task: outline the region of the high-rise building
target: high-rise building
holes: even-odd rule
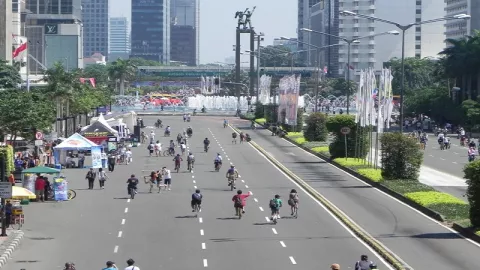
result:
[[[171,0],[171,60],[183,62],[186,64],[194,66],[199,64],[199,0]],[[189,53],[185,55],[184,51]]]
[[[298,29],[305,28],[310,28],[310,8],[314,5],[320,2],[320,0],[298,0],[298,17],[297,15],[298,23],[297,34],[298,36],[298,41],[311,44],[311,40],[310,39],[311,35],[307,32],[299,31]],[[307,65],[314,65],[311,61],[311,54],[309,50],[307,53],[303,53],[299,55],[300,59],[306,62]],[[300,43],[298,45],[298,50],[306,50],[313,49],[304,44]]]
[[[130,32],[128,19],[125,17],[111,17],[110,20],[109,43],[109,52],[108,56],[110,61],[113,61],[119,58],[124,59],[128,59],[130,52]]]
[[[273,41],[273,46],[283,46],[289,49],[290,49],[290,51],[294,52],[298,50],[298,43],[296,39],[288,40],[281,39],[277,38],[276,37]]]
[[[12,59],[12,15],[11,17],[12,11],[12,1],[0,1],[0,59],[11,63]]]
[[[84,57],[89,57],[96,53],[100,53],[104,56],[108,56],[108,47],[109,39],[108,41],[109,27],[109,1],[87,0],[82,0],[82,18],[84,35],[83,42],[83,49]]]
[[[146,0],[136,1],[132,0],[132,10],[131,23],[132,27],[131,36],[131,53],[130,57],[137,58],[141,58],[149,60],[158,61],[168,65],[170,61],[170,0]]]
[[[445,0],[445,8],[446,16],[452,16],[460,14],[467,14],[472,17],[468,20],[454,20],[446,21],[445,26],[445,34],[447,39],[458,39],[472,34],[474,30],[480,30],[480,1],[472,0]]]

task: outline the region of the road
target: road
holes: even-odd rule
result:
[[[61,269],[65,261],[73,261],[79,269],[97,269],[104,267],[106,260],[114,260],[121,269],[128,258],[134,258],[141,269],[196,269],[200,268],[244,270],[262,268],[288,270],[293,268],[312,269],[326,268],[333,263],[340,263],[344,268],[351,267],[361,254],[365,254],[378,263],[380,269],[390,269],[369,249],[341,225],[315,201],[308,196],[249,145],[231,145],[231,129],[222,128],[222,118],[210,117],[195,117],[191,124],[194,130],[194,137],[189,143],[189,148],[196,156],[196,166],[193,173],[185,172],[185,161],[181,173],[173,173],[172,191],[148,194],[148,186],[142,183],[139,188],[139,193],[133,201],[126,198],[126,180],[131,173],[141,176],[164,166],[173,167],[173,161],[167,157],[148,157],[145,145],[134,149],[134,162],[129,165],[117,166],[107,182],[106,189],[86,190],[85,170],[70,169],[65,171],[70,187],[77,191],[77,198],[69,202],[33,203],[25,207],[26,220],[24,241],[4,269],[8,270],[29,269],[45,270]],[[213,172],[213,160],[217,151],[223,154],[226,166],[230,162],[234,163],[240,172],[239,189],[254,192],[248,201],[246,214],[242,220],[235,220],[231,197],[235,194],[228,190],[225,175],[226,167],[222,168],[222,172]],[[301,205],[298,219],[289,219],[287,206],[282,209],[283,217],[276,226],[268,222],[268,201],[275,193],[285,197],[293,187],[300,191]],[[198,186],[204,195],[203,210],[197,219],[192,214],[189,204],[191,195]],[[182,128],[188,126],[178,117],[164,117],[164,123],[173,127],[172,138]],[[208,136],[212,142],[209,153],[203,153],[202,140]],[[147,125],[151,126],[157,117],[143,117]],[[170,138],[158,137],[165,146]],[[157,136],[164,132],[157,130]],[[447,264],[443,269],[452,265]]]
[[[270,136],[269,132],[261,130],[249,131],[252,135],[254,141],[265,149],[279,161],[313,187],[338,207],[368,232],[375,237],[415,269],[476,269],[480,263],[477,253],[480,252],[480,247],[462,238],[454,232],[427,218],[418,212],[329,164],[293,145],[285,140]],[[238,127],[245,127],[249,124],[242,123]]]

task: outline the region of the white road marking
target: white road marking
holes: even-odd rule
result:
[[[119,231],[118,234],[118,238],[121,238],[122,236],[122,231]]]
[[[197,189],[197,186],[194,186],[195,189]]]
[[[200,231],[200,235],[204,236],[202,235],[204,235],[204,230],[202,228]]]
[[[195,179],[194,181],[193,179],[193,183],[196,183]]]
[[[200,216],[199,221],[199,223],[203,223],[203,220]]]
[[[275,228],[272,228],[272,230],[274,234],[278,234]]]
[[[285,248],[286,246],[284,242],[282,241],[280,241],[281,246]]]
[[[228,159],[229,162],[230,160],[230,158],[226,158]]]
[[[127,203],[130,203],[131,201],[131,199],[127,199]]]
[[[245,185],[246,188],[249,188],[248,185]]]
[[[246,182],[244,180],[240,180],[244,183]]]
[[[117,253],[118,252],[118,248],[120,247],[116,246],[114,248],[114,253]]]
[[[270,222],[270,221],[269,217],[265,217],[266,221],[269,222]]]
[[[230,165],[233,165],[232,161],[231,163],[230,161]]]
[[[257,198],[254,198],[254,201],[257,202],[258,202]]]
[[[207,259],[203,259],[203,263],[204,267],[208,267],[208,264]]]
[[[289,258],[292,264],[296,265],[297,264],[295,260],[291,255]]]
[[[458,164],[457,162],[453,162],[451,163]]]
[[[265,210],[261,207],[259,207],[260,211],[264,211]]]
[[[125,219],[122,219],[121,225],[124,225],[126,221]]]
[[[228,158],[228,155],[225,156]]]
[[[444,158],[440,158],[442,160],[446,160]]]
[[[125,213],[129,212],[128,211],[128,208],[125,208]]]
[[[456,152],[453,153],[458,155],[458,153]]]
[[[202,243],[202,249],[205,250],[206,248],[206,244],[204,243]]]
[[[433,157],[433,155],[428,155],[431,157]]]
[[[239,178],[241,178],[241,175],[238,175]]]
[[[195,178],[194,174],[193,176],[192,174],[192,178]]]

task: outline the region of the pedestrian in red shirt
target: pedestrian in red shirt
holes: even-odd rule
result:
[[[44,195],[45,186],[46,184],[44,179],[38,173],[37,176],[35,183],[35,189],[36,199],[37,201],[42,200],[40,201],[44,202]]]
[[[241,209],[242,213],[245,213],[246,199],[247,198],[252,194],[250,191],[246,194],[242,194],[242,190],[238,190],[236,196],[235,194],[232,198],[233,203],[234,201],[234,207],[236,211],[236,215],[240,217],[239,218],[241,217],[240,212]]]

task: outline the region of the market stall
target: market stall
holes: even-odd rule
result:
[[[117,141],[118,137],[118,131],[112,128],[107,122],[101,113],[97,120],[90,125],[85,127],[81,129],[80,134],[89,140],[90,140],[98,145],[101,145],[106,150],[108,146],[108,142]]]
[[[22,184],[23,188],[33,193],[34,197],[35,195],[35,181],[37,177],[37,174],[45,174],[57,176],[60,174],[60,170],[48,167],[40,166],[36,166],[38,167],[33,167],[22,171]],[[15,191],[19,192],[19,194],[23,194],[21,190],[17,190],[17,187],[13,187],[12,192],[16,192]]]
[[[67,151],[92,151],[92,161],[94,156],[94,152],[100,154],[102,147],[98,145],[90,140],[77,133],[76,133],[71,136],[55,147],[54,146],[55,166],[58,170],[63,167],[71,167],[72,163],[76,163],[71,156],[67,155]],[[79,167],[83,168],[84,162],[79,162],[77,162],[83,164],[80,166],[72,166],[75,167]]]
[[[24,181],[23,188],[14,186],[12,190],[12,198],[17,199],[35,199],[35,181],[37,177],[37,174],[44,175],[53,175],[53,181],[50,186],[54,196],[47,196],[56,201],[64,201],[68,200],[68,190],[66,178],[65,176],[60,175],[60,170],[54,169],[53,168],[38,166],[40,167],[33,167],[29,169],[22,171]]]

